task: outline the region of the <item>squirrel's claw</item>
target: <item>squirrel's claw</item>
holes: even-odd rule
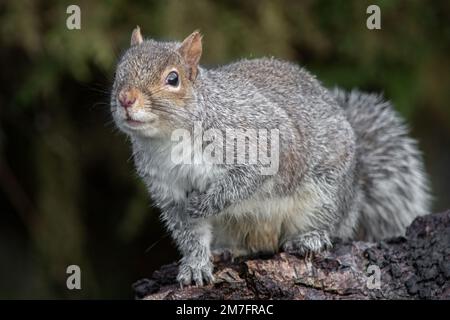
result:
[[[324,250],[331,248],[332,244],[327,232],[323,231],[311,231],[298,236],[288,240],[284,243],[282,247],[285,252],[296,255],[307,257],[308,253],[312,254]]]
[[[209,262],[202,266],[195,264],[190,264],[183,262],[180,266],[178,275],[176,280],[180,283],[181,289],[184,285],[188,286],[193,283],[197,286],[201,286],[214,283],[214,277],[212,273],[213,267],[211,263]]]

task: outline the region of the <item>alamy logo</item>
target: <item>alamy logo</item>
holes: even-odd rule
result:
[[[366,12],[366,13],[371,15],[366,19],[366,25],[369,30],[380,29],[381,29],[381,10],[379,6],[377,5],[371,5],[367,7]]]
[[[67,29],[72,30],[80,30],[81,28],[81,10],[79,6],[77,5],[69,5],[66,10],[66,14],[71,14],[67,17],[66,21],[66,25]]]
[[[367,269],[367,279],[366,284],[367,288],[371,290],[376,289],[380,289],[381,287],[381,272],[380,268],[376,265],[369,265]]]
[[[66,285],[69,290],[75,290],[73,289],[81,290],[81,270],[79,266],[77,265],[71,265],[67,267],[66,272],[66,273],[70,275],[68,276],[66,281]]]
[[[171,154],[171,159],[174,164],[205,165],[221,164],[236,165],[253,165],[258,167],[261,175],[273,175],[278,172],[279,162],[279,129],[238,129],[228,128],[224,130],[211,128],[203,131],[203,127],[201,122],[195,122],[194,126],[193,133],[185,129],[177,129],[172,132],[171,140],[176,143],[173,148]]]

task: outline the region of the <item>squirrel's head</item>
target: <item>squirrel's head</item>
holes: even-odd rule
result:
[[[117,66],[111,98],[111,108],[114,120],[119,128],[128,134],[149,137],[162,136],[168,134],[179,125],[192,121],[192,112],[189,107],[193,105],[195,82],[199,73],[199,62],[202,51],[202,35],[197,31],[188,36],[182,43],[174,42],[159,42],[152,40],[144,40],[137,26],[133,31],[131,37],[131,46],[124,54]]]

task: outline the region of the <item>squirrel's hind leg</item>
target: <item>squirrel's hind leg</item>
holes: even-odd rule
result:
[[[286,252],[293,254],[304,256],[309,252],[319,252],[327,249],[331,247],[332,245],[328,232],[320,230],[315,230],[298,235],[286,240],[282,245],[282,249]]]

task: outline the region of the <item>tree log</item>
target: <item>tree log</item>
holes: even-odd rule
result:
[[[200,287],[192,286],[181,288],[176,282],[178,267],[176,263],[163,266],[148,279],[139,280],[133,286],[136,298],[153,300],[166,299],[450,299],[450,211],[417,218],[409,227],[404,237],[398,237],[377,242],[346,242],[338,241],[331,250],[306,257],[299,257],[282,252],[268,257],[256,257],[240,258],[233,261],[220,261],[215,263],[215,284]]]

